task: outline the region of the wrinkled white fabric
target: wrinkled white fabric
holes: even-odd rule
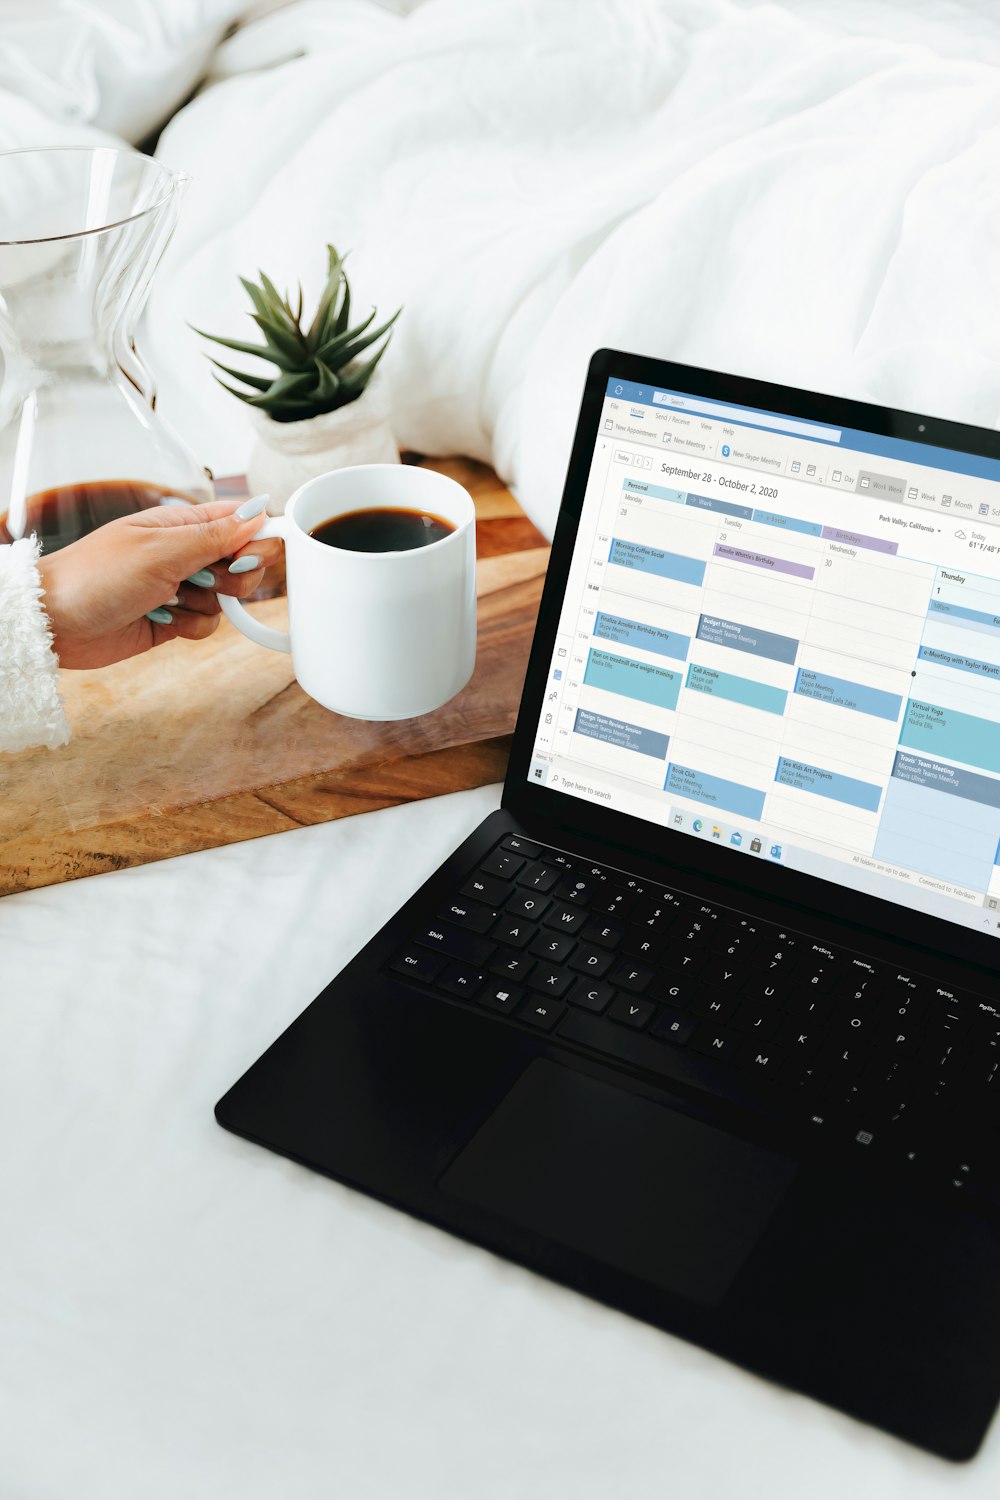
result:
[[[68,742],[69,727],[58,689],[58,662],[52,648],[51,628],[43,607],[42,589],[37,566],[40,549],[33,536],[0,547],[0,753],[13,752],[36,746],[55,748]]]
[[[995,307],[1000,199],[992,188],[1000,153],[1000,68],[930,50],[966,16],[1000,45],[1000,14],[956,3],[876,9],[918,42],[857,34],[858,6],[843,12],[856,31],[832,28],[839,8],[811,3],[806,11],[717,0],[429,0],[404,19],[357,0],[301,0],[225,44],[215,67],[224,79],[182,111],[163,136],[161,154],[195,173],[183,220],[151,303],[149,355],[162,374],[162,402],[215,469],[240,468],[251,441],[245,413],[214,384],[190,323],[231,334],[252,333],[237,276],[263,268],[317,296],[327,238],[351,250],[357,307],[405,305],[384,369],[392,387],[394,428],[402,444],[433,452],[463,452],[494,462],[538,524],[551,531],[587,359],[604,344],[993,424],[1000,406],[1000,342]]]
[[[50,121],[59,144],[66,142],[59,126],[90,123],[135,142],[161,124],[194,87],[227,26],[252,7],[247,0],[41,0],[4,0],[0,12],[0,87],[36,106]],[[37,138],[23,143],[34,146],[53,143]]]

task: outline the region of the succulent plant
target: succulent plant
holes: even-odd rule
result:
[[[303,298],[301,283],[294,308],[287,292],[282,298],[270,278],[260,271],[258,283],[239,278],[253,305],[252,316],[265,340],[261,345],[196,331],[199,335],[228,349],[256,356],[277,366],[277,373],[270,377],[243,372],[211,359],[216,368],[250,389],[242,390],[215,376],[227,391],[279,422],[299,421],[337,409],[356,399],[364,390],[388,344],[389,337],[365,363],[357,363],[358,356],[390,331],[401,309],[383,324],[369,332],[377,311],[375,307],[364,321],[349,328],[351,295],[343,258],[328,244],[328,277],[314,316],[307,330],[302,328]]]

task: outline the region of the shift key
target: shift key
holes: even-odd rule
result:
[[[446,954],[450,957],[477,966],[485,965],[496,950],[496,945],[478,935],[452,926],[446,922],[439,922],[427,926],[416,935],[415,941],[423,947]]]

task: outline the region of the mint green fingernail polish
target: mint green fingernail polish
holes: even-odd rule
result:
[[[269,494],[261,494],[243,503],[234,513],[236,519],[242,521],[250,519],[262,513],[266,507],[269,499]]]
[[[207,588],[215,586],[215,578],[213,573],[207,569],[202,569],[189,576],[186,582],[202,587]]]
[[[173,623],[173,614],[166,608],[156,608],[146,613],[146,618],[155,623],[165,625]]]
[[[228,572],[231,574],[240,574],[252,571],[261,566],[261,559],[255,555],[245,555],[229,565]]]
[[[179,603],[179,598],[176,594],[164,602],[166,607],[177,606]]]

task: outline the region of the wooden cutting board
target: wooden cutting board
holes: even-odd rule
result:
[[[444,708],[417,720],[380,724],[342,718],[321,708],[297,687],[288,656],[255,647],[224,620],[206,643],[175,642],[100,671],[62,672],[60,686],[74,734],[69,746],[0,757],[0,896],[491,782],[503,777],[547,560],[547,544],[490,469],[462,459],[426,461],[428,467],[450,474],[466,486],[476,502],[479,606],[477,664],[470,685]],[[279,597],[249,606],[261,620],[281,625],[286,621],[286,601]],[[219,494],[240,494],[238,482],[220,483]]]

